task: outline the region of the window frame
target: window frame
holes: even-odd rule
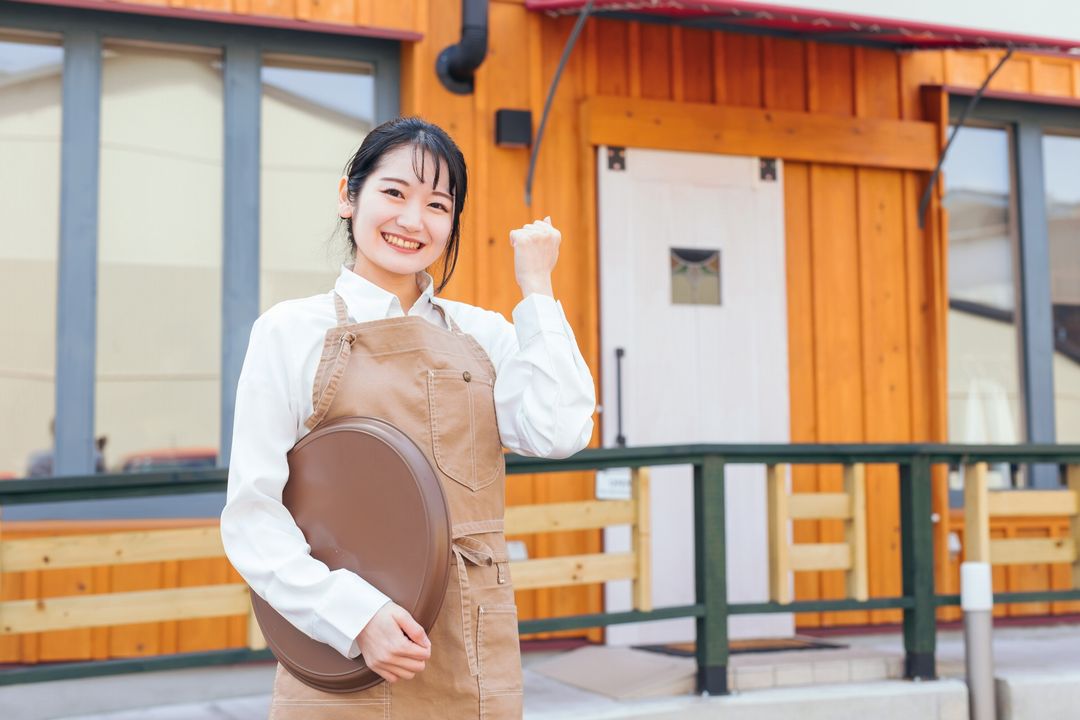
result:
[[[399,115],[401,40],[336,34],[300,29],[273,28],[185,18],[163,18],[132,12],[35,5],[0,0],[0,28],[60,34],[63,48],[60,231],[58,261],[54,475],[82,475],[94,473],[94,423],[97,333],[97,278],[102,48],[106,40],[133,40],[210,47],[222,52],[224,103],[222,317],[219,467],[228,466],[236,388],[251,327],[259,312],[261,66],[263,54],[304,56],[366,63],[374,69],[376,125]]]
[[[1054,339],[1050,279],[1049,241],[1044,178],[1043,140],[1045,134],[1080,133],[1080,104],[1066,100],[1059,104],[1040,98],[1026,99],[983,97],[969,116],[974,124],[1005,127],[1009,133],[1010,164],[1013,170],[1017,233],[1016,294],[1016,320],[1018,324],[1023,427],[1027,442],[1045,444],[1056,443],[1055,404],[1053,380]],[[1051,465],[1032,465],[1027,485],[1036,488],[1056,488],[1060,486],[1058,467]],[[972,98],[968,95],[949,94],[949,121],[954,124]]]

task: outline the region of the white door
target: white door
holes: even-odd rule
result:
[[[605,448],[616,446],[619,404],[627,446],[703,443],[786,443],[789,439],[789,407],[782,167],[778,160],[627,148],[609,157],[609,147],[598,148],[602,374],[602,431]],[[694,603],[694,566],[692,472],[689,466],[653,468],[651,488],[654,607]],[[730,602],[765,601],[768,597],[764,467],[726,466],[727,573]],[[608,628],[609,644],[659,643],[694,640],[694,620],[681,619]],[[729,630],[734,638],[789,636],[794,632],[790,613],[732,617]],[[630,582],[608,582],[604,598],[608,612],[630,609]],[[605,530],[605,547],[610,551],[629,550],[628,528]],[[616,381],[617,351],[621,350],[621,394]]]

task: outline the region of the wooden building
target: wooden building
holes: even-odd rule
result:
[[[183,0],[140,3],[66,0],[45,5],[0,0],[0,39],[59,37],[70,18],[128,18],[153,23],[131,58],[155,44],[189,44],[204,25],[330,38],[339,45],[377,40],[398,47],[397,110],[441,124],[465,151],[471,185],[458,268],[447,295],[509,314],[518,300],[508,230],[548,214],[564,237],[554,285],[598,383],[602,407],[595,443],[668,444],[678,441],[866,443],[996,441],[1080,442],[1076,395],[1080,338],[1080,199],[1063,190],[1042,228],[1023,207],[1051,196],[1041,188],[1032,199],[1028,172],[1043,175],[1043,135],[1065,138],[1068,158],[1080,127],[1080,59],[1064,52],[1016,50],[995,75],[970,123],[1005,135],[1006,189],[970,211],[950,201],[950,177],[983,172],[947,166],[920,219],[920,204],[951,125],[1003,56],[1003,49],[968,49],[900,48],[866,34],[814,39],[803,29],[759,23],[745,29],[682,24],[670,16],[596,11],[571,51],[546,119],[529,205],[524,192],[532,148],[496,144],[497,111],[527,110],[535,136],[551,84],[583,3],[491,0],[487,17],[487,52],[468,95],[449,92],[434,72],[439,53],[460,40],[462,3],[452,0]],[[101,658],[243,645],[243,617],[0,638],[0,662]],[[5,575],[2,598],[237,581],[223,559],[80,571],[46,571]],[[883,597],[900,592],[899,505],[895,470],[871,467],[867,479],[869,594]],[[943,468],[934,485],[938,590],[958,592],[960,514],[950,510],[950,479]],[[522,619],[603,611],[602,584],[518,593]],[[511,504],[594,498],[598,479],[592,473],[510,478]],[[996,327],[1017,366],[1010,382],[990,393],[970,389],[997,376],[959,358],[955,340],[990,337]],[[685,544],[685,476],[653,479],[655,530],[673,533],[662,551],[675,558]],[[953,213],[973,232],[991,226],[994,278],[966,285],[949,260],[977,261],[950,237]],[[624,539],[595,531],[519,537],[531,557],[599,551]],[[183,523],[166,519],[118,521],[6,521],[4,537]],[[1016,566],[998,576],[999,587],[1017,590],[1067,586],[1072,578],[1057,566]],[[840,597],[846,592],[841,572],[796,573],[796,598]],[[973,435],[973,420],[954,419],[989,396],[1015,435]],[[800,615],[799,627],[898,622],[899,611]],[[657,605],[677,601],[693,580],[675,560],[656,571]],[[797,470],[791,484],[799,492],[839,490],[840,468]],[[1059,536],[1067,527],[1037,516],[995,526],[1003,536]],[[843,538],[837,521],[797,521],[795,542]],[[317,267],[302,281],[280,276],[280,293],[328,287],[328,275]],[[750,473],[735,490],[750,516],[761,510],[764,496]],[[763,545],[730,566],[761,586]],[[1000,482],[1050,483],[1037,472],[1006,468]],[[238,362],[226,356],[211,396],[235,380]],[[187,444],[216,444],[231,416],[223,399],[221,425]],[[1017,606],[1002,613],[1077,612],[1076,602],[1055,607]],[[243,328],[255,315],[250,303],[216,328]],[[1007,301],[977,290],[1000,283],[1007,276]],[[625,363],[625,389],[615,387],[616,347]],[[79,433],[57,427],[58,455]],[[747,521],[740,538],[764,538],[761,524]],[[626,428],[616,428],[616,402],[626,401]],[[747,626],[745,634],[783,632],[786,628]],[[213,219],[231,228],[227,205]],[[1039,384],[1049,368],[1058,390]],[[677,273],[689,285],[673,297]]]

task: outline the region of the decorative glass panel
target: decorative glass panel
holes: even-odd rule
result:
[[[698,304],[721,305],[720,250],[713,250],[682,248],[670,248],[672,302],[676,304]]]
[[[206,50],[112,43],[104,47],[101,110],[101,164],[96,417],[96,434],[107,438],[105,456],[108,469],[125,470],[156,464],[214,464],[219,440],[222,290],[223,81],[219,53]]]
[[[949,441],[960,443],[1015,443],[1024,440],[1016,305],[1015,253],[1016,241],[1014,190],[1009,133],[1002,128],[963,127],[957,135],[944,164],[945,206],[948,212],[948,283],[949,303],[948,326],[948,399]],[[1010,485],[1008,466],[992,468],[992,482],[997,485]]]
[[[9,34],[0,29],[0,219],[0,278],[0,308],[0,405],[0,477],[52,474],[52,438],[50,430],[55,401],[56,310],[59,221],[61,116],[63,51],[58,39]]]
[[[346,163],[374,124],[374,80],[370,67],[359,64],[286,57],[265,56],[262,76],[260,309],[264,310],[282,300],[329,291],[348,252],[344,233],[338,233],[337,187]]]
[[[1053,366],[1056,426],[1056,440],[1061,443],[1080,443],[1080,137],[1046,135],[1044,139],[1045,186],[1049,242],[1051,296],[1053,311],[1055,352]]]

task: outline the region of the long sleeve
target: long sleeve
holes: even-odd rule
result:
[[[514,308],[512,324],[496,313],[490,313],[498,319],[487,348],[497,373],[494,391],[497,418],[503,444],[514,452],[526,455],[557,458],[573,455],[588,444],[593,432],[593,414],[596,403],[594,383],[560,303],[547,295],[531,294]]]
[[[222,513],[220,527],[226,556],[252,589],[302,632],[335,648],[342,656],[355,657],[360,653],[354,638],[389,598],[353,572],[344,569],[332,570],[310,555],[310,546],[281,500],[288,475],[287,453],[297,440],[299,407],[299,371],[289,366],[288,349],[294,345],[272,311],[259,318],[253,327],[237,390],[226,503]]]

